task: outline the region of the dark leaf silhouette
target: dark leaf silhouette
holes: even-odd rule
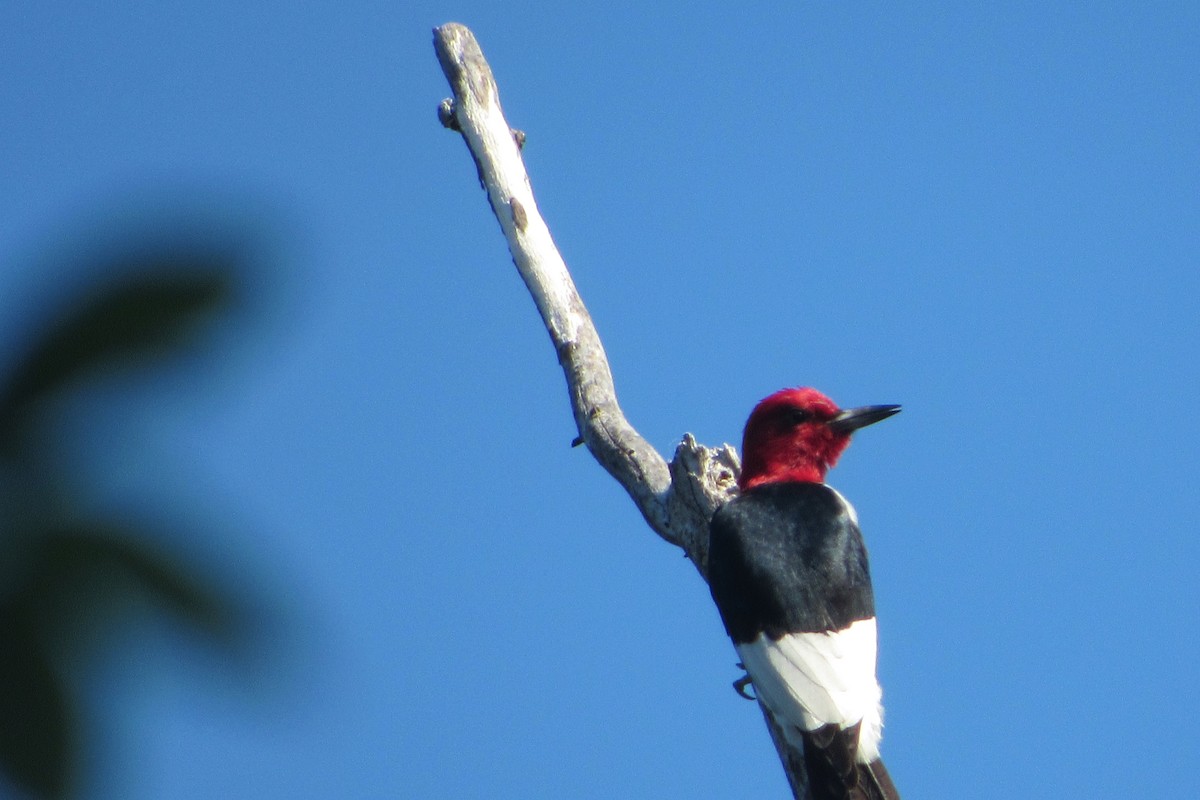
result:
[[[221,588],[201,578],[163,543],[172,539],[139,523],[98,519],[80,511],[91,506],[77,488],[86,471],[64,474],[60,460],[40,458],[63,438],[49,400],[93,377],[176,356],[203,324],[229,305],[238,263],[226,246],[193,239],[175,239],[171,247],[139,248],[91,265],[84,272],[98,279],[67,299],[43,330],[33,332],[7,377],[0,374],[0,772],[0,794],[6,785],[38,800],[60,800],[72,794],[84,732],[91,728],[81,716],[88,704],[77,702],[73,692],[89,660],[76,657],[80,644],[103,645],[108,622],[123,619],[124,612],[147,607],[167,613],[169,619],[202,635],[205,642],[233,645],[245,612]],[[159,517],[152,512],[137,519]]]
[[[53,668],[46,649],[42,619],[37,610],[25,597],[18,595],[0,606],[0,766],[15,783],[39,797],[60,798],[66,796],[71,774],[71,755],[78,726],[75,713],[61,678]]]
[[[0,441],[9,442],[29,406],[47,394],[103,368],[126,364],[140,357],[170,355],[199,322],[229,300],[231,286],[228,274],[175,258],[162,260],[158,271],[138,270],[82,299],[62,316],[21,361],[0,395]]]
[[[131,528],[96,525],[76,530],[65,529],[39,537],[31,560],[30,588],[32,601],[48,609],[60,605],[65,600],[86,603],[89,613],[117,611],[136,594],[198,630],[225,639],[233,632],[235,612],[229,600],[192,576],[185,568],[165,553],[153,550],[144,542],[149,536],[139,535]]]

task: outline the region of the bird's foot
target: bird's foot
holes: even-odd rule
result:
[[[747,687],[752,685],[752,678],[747,674],[732,683],[737,694],[745,699],[753,701],[757,699],[754,695],[747,692]],[[742,663],[737,663],[737,667],[744,670],[745,668]]]

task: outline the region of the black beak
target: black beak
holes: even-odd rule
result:
[[[843,433],[849,433],[892,416],[901,410],[901,405],[873,405],[843,410],[828,423],[834,430]]]

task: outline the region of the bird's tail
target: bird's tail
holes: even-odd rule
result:
[[[899,800],[899,794],[882,760],[877,759],[868,764],[858,765],[859,779],[860,786],[865,789],[864,798],[884,800]]]
[[[855,755],[859,732],[859,725],[842,730],[832,724],[817,730],[803,733],[804,759],[809,781],[809,790],[813,800],[899,800],[899,794],[882,760],[877,759],[867,764],[858,763]]]

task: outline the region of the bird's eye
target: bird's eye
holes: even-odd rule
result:
[[[789,409],[787,420],[789,425],[796,426],[801,424],[807,421],[811,418],[811,414],[807,411],[800,409]]]

